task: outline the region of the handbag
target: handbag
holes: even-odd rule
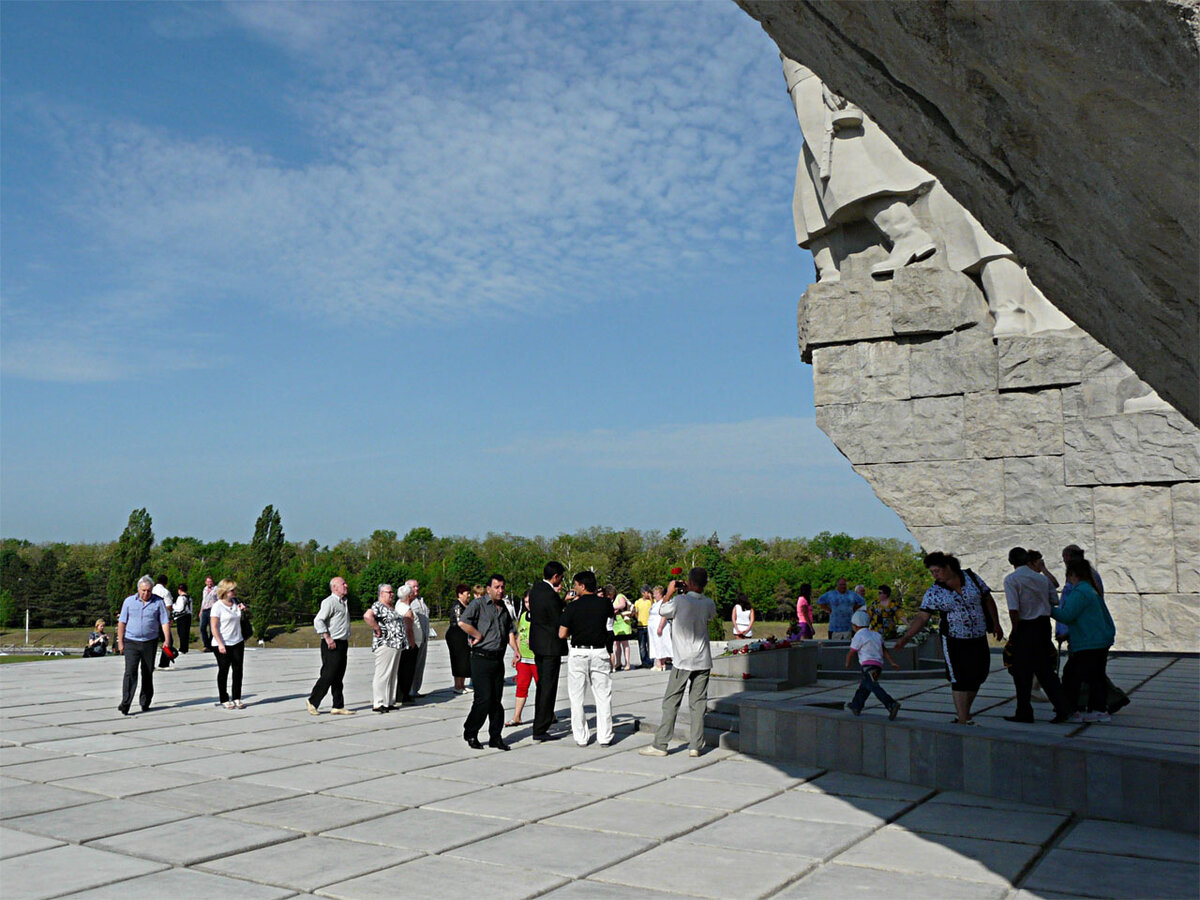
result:
[[[241,624],[241,632],[243,640],[248,640],[253,637],[254,631],[253,625],[249,613],[249,609],[242,611],[240,618]]]

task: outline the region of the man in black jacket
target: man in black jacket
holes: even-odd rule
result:
[[[550,740],[549,728],[554,721],[559,678],[562,657],[567,654],[567,642],[559,637],[559,623],[565,604],[560,595],[565,567],[556,561],[550,561],[543,567],[544,580],[532,586],[529,593],[530,623],[529,644],[535,658],[537,681],[532,737],[536,741]]]

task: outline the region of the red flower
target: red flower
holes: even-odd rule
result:
[[[682,575],[683,571],[682,567],[672,567],[670,575],[677,576]]]
[[[743,673],[742,676],[743,680],[746,680],[751,678],[752,677],[750,673]]]

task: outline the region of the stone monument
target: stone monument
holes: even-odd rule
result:
[[[813,365],[817,423],[925,548],[955,552],[997,587],[1008,570],[1006,552],[1014,544],[1038,548],[1053,562],[1067,543],[1083,546],[1102,574],[1118,632],[1117,649],[1195,650],[1200,639],[1200,431],[1143,383],[1127,365],[1076,326],[1038,291],[1007,247],[997,241],[927,172],[911,162],[863,112],[823,85],[811,71],[784,58],[785,80],[805,138],[797,170],[794,212],[798,244],[813,251],[819,277],[801,299],[798,320],[801,357]]]

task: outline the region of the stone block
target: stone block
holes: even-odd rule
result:
[[[862,765],[861,770],[864,775],[880,778],[887,778],[884,732],[885,726],[879,723],[862,721],[860,724],[862,736]]]
[[[816,764],[822,768],[830,769],[835,768],[840,768],[838,757],[838,737],[837,720],[830,716],[822,715],[816,718]]]
[[[1085,380],[1101,378],[1123,378],[1129,373],[1128,368],[1113,354],[1088,335],[1079,333],[1051,333],[1025,335],[1003,336],[997,339],[998,368],[998,381],[1000,390],[1020,390],[1038,387],[1075,385]]]
[[[817,424],[852,463],[881,463],[919,460],[958,459],[966,455],[962,437],[963,397],[956,396],[898,401],[887,401],[819,406],[816,410]]]
[[[1083,813],[1087,810],[1087,784],[1086,757],[1073,746],[1068,745],[1054,748],[1054,767],[1055,777],[1050,783],[1052,807]]]
[[[1094,488],[1095,538],[1095,558],[1100,561],[1105,588],[1114,592],[1174,593],[1176,588],[1176,565],[1173,544],[1171,489],[1164,486],[1099,487]]]
[[[996,520],[1000,517],[1004,501],[1004,461],[999,459],[984,460],[953,460],[856,466],[856,471],[865,478],[881,501],[901,513],[907,525],[964,525]]]
[[[936,777],[937,754],[936,749],[936,733],[927,729],[918,729],[911,732],[910,749],[911,782],[916,784],[933,787],[937,786]]]
[[[963,784],[970,787],[971,793],[990,794],[992,774],[991,752],[994,742],[990,739],[966,734],[962,739],[962,772]]]
[[[1063,423],[1060,390],[1052,389],[1043,391],[1000,394],[984,392],[967,394],[964,399],[963,441],[967,457],[1006,457],[1062,454],[1063,450]]]
[[[1196,802],[1196,798],[1200,793],[1200,773],[1194,763],[1165,762],[1162,766],[1164,781],[1171,789],[1163,792],[1161,798],[1163,823],[1169,823],[1170,829],[1194,833],[1200,830],[1200,806]]]
[[[1162,821],[1160,788],[1170,791],[1175,788],[1170,785],[1163,786],[1161,764],[1156,760],[1129,756],[1122,759],[1122,786],[1124,811],[1122,820],[1149,827],[1172,826]]]
[[[1050,787],[1055,777],[1054,768],[1054,752],[1051,746],[1030,743],[1025,745],[1020,773],[1021,789],[1021,801],[1035,805],[1043,805],[1047,803]]]
[[[1200,594],[1200,482],[1173,484],[1171,490],[1172,515],[1177,579],[1177,590],[1181,593]]]
[[[1088,816],[1120,820],[1123,810],[1122,765],[1121,756],[1094,751],[1087,754],[1086,765],[1088,807]]]
[[[962,790],[964,786],[962,735],[957,733],[939,732],[935,738],[936,772],[936,787],[940,790]]]
[[[1118,593],[1106,590],[1105,603],[1113,619],[1116,630],[1114,649],[1118,650],[1139,651],[1146,649],[1144,645],[1143,616],[1143,601],[1141,596],[1135,593]],[[1107,578],[1107,569],[1101,572],[1102,578]]]
[[[893,337],[888,284],[866,280],[844,280],[831,283],[815,283],[809,286],[799,302],[797,318],[799,346],[803,360],[811,362],[811,351],[817,347],[834,344],[847,344],[859,341],[889,338]]]
[[[1066,485],[1062,456],[1032,456],[1028,457],[1011,457],[1003,460],[1003,487],[1004,521],[1008,523],[1069,524],[1091,524],[1093,520],[1093,504],[1091,488]]]
[[[1023,746],[1017,742],[1006,740],[995,740],[992,749],[992,794],[1003,799],[1020,801],[1022,796],[1020,775],[1023,765]]]
[[[968,526],[943,526],[929,527],[912,525],[910,529],[922,548],[928,551],[941,550],[958,556],[964,566],[969,566],[982,577],[1002,600],[1003,578],[1013,570],[1007,563],[1007,552],[1015,545],[1040,550],[1049,561],[1059,557],[1062,547],[1074,542],[1089,549],[1094,545],[1094,534],[1091,525],[1039,525],[981,524]],[[1102,576],[1107,578],[1107,571],[1101,566]]]
[[[1200,643],[1200,597],[1194,594],[1147,594],[1142,596],[1142,624],[1144,649],[1148,651],[1178,650],[1185,649],[1193,652]]]
[[[859,721],[852,719],[838,721],[837,738],[838,770],[858,774],[862,774],[862,732]]]
[[[968,326],[991,322],[986,302],[979,288],[965,275],[937,267],[914,265],[897,270],[890,284],[890,308],[892,329],[897,334],[940,334],[952,332]]]
[[[1176,412],[1140,412],[1094,418],[1072,417],[1065,419],[1063,433],[1067,484],[1125,484],[1200,481],[1200,432]]]
[[[908,387],[912,396],[938,396],[980,391],[995,391],[997,387],[997,367],[996,350],[987,327],[974,327],[946,335],[934,340],[914,341],[910,346]]]
[[[848,346],[827,346],[814,348],[812,352],[814,392],[814,403],[819,406],[834,403],[856,403],[868,401],[906,399],[910,396],[909,345],[883,340],[856,343]]]
[[[886,777],[891,781],[907,783],[912,782],[910,760],[911,756],[910,743],[912,732],[906,728],[886,728],[884,734],[886,761]]]
[[[776,730],[777,710],[761,708],[757,710],[758,727],[757,738],[757,746],[761,754],[768,757],[774,757],[778,755],[778,751],[776,743]]]

